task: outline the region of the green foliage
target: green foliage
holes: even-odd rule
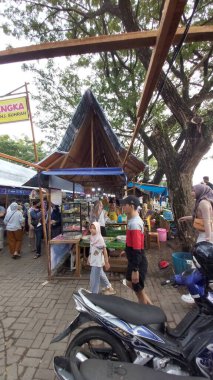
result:
[[[46,133],[50,148],[56,147],[68,124],[69,120],[86,88],[90,87],[101,104],[114,130],[119,136],[124,145],[128,147],[136,121],[137,106],[143,89],[143,85],[146,73],[143,57],[144,53],[151,55],[151,50],[145,47],[140,55],[137,50],[128,50],[73,57],[65,60],[61,58],[60,64],[56,65],[53,60],[48,60],[46,67],[42,64],[24,65],[25,69],[33,72],[38,93],[32,95],[38,102],[38,106],[36,118],[38,124]],[[130,1],[114,0],[84,0],[77,2],[73,0],[40,0],[39,2],[31,0],[9,0],[5,9],[3,27],[4,32],[18,37],[23,36],[33,43],[110,34],[121,33],[129,31],[158,29],[161,16],[163,0],[134,0]],[[150,172],[156,168],[156,158],[159,166],[163,164],[166,169],[168,159],[165,155],[161,157],[160,145],[167,147],[170,154],[175,153],[175,146],[178,141],[177,150],[180,159],[184,146],[187,152],[194,150],[187,149],[194,140],[187,140],[187,132],[188,124],[192,115],[202,115],[206,124],[206,129],[203,135],[206,140],[206,146],[211,145],[212,117],[212,86],[213,82],[212,61],[212,48],[209,42],[185,43],[181,52],[170,70],[167,81],[169,87],[167,96],[159,98],[152,111],[147,122],[142,124],[138,138],[134,145],[133,152],[141,157],[143,153],[141,141],[148,146],[150,158]],[[212,21],[212,9],[210,0],[200,0],[199,5],[193,20],[193,25],[206,25]],[[185,26],[194,6],[194,1],[189,0],[180,22],[181,26]],[[171,47],[167,61],[164,66],[164,72],[168,67],[175,47]],[[156,125],[160,126],[160,134],[161,142],[156,140],[155,129]],[[157,93],[153,93],[152,104]],[[183,158],[186,159],[187,155],[183,153]],[[177,112],[174,116],[174,107]]]
[[[25,160],[31,162],[35,162],[34,148],[33,143],[26,135],[24,139],[20,139],[16,140],[11,138],[7,135],[3,135],[1,136],[0,137],[0,152],[11,156]],[[41,141],[36,145],[38,156],[39,161],[45,157],[46,153],[43,147],[43,142]]]

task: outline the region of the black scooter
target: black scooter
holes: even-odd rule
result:
[[[174,330],[166,326],[166,316],[161,308],[150,305],[141,305],[118,297],[93,294],[83,289],[79,289],[73,295],[79,314],[71,324],[60,334],[51,341],[56,342],[70,335],[85,323],[93,322],[93,326],[86,327],[73,337],[68,346],[65,356],[69,358],[73,348],[80,347],[88,350],[95,355],[95,359],[101,359],[138,364],[171,374],[182,376],[186,375],[212,377],[213,373],[213,254],[213,243],[203,242],[196,245],[193,251],[194,259],[197,268],[189,273],[174,276],[172,280],[173,284],[186,285],[194,298],[197,306],[188,313]]]

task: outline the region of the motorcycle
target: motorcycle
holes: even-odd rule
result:
[[[176,376],[153,370],[147,367],[143,367],[130,363],[100,360],[89,357],[75,349],[71,353],[70,358],[56,356],[54,359],[54,370],[58,380],[99,380],[100,378],[103,380],[109,380],[109,378],[115,380],[140,380],[144,379],[149,380],[175,380]],[[183,376],[179,376],[178,379],[183,380],[195,380],[195,377]],[[203,380],[206,378],[196,377],[196,380]]]
[[[80,289],[73,294],[77,310],[79,314],[66,330],[53,339],[52,342],[57,342],[72,333],[82,325],[89,322],[95,322],[96,326],[90,326],[83,329],[73,338],[68,346],[65,357],[70,358],[73,348],[80,347],[89,350],[96,358],[114,361],[130,362],[151,367],[155,370],[181,376],[198,376],[202,374],[207,378],[212,378],[213,374],[213,244],[206,242],[202,242],[195,245],[192,253],[196,268],[186,273],[173,276],[169,282],[173,285],[186,285],[195,301],[196,307],[190,310],[175,329],[166,326],[166,316],[162,309],[156,306],[139,304],[114,296],[108,296],[90,293],[84,289]]]

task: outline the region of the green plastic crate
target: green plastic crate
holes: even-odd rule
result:
[[[106,236],[109,237],[114,237],[124,235],[126,235],[126,230],[118,230],[106,228]]]

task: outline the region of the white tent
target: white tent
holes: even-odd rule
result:
[[[0,186],[20,187],[31,178],[36,174],[36,171],[11,162],[0,159]]]

